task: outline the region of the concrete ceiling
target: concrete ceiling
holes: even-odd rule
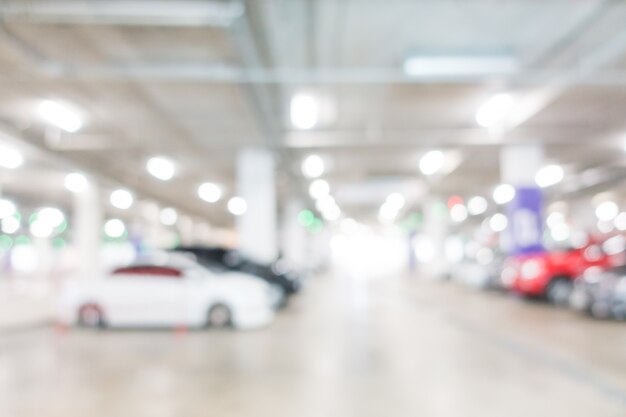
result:
[[[497,183],[499,146],[520,143],[545,143],[549,160],[563,164],[571,174],[604,165],[616,167],[606,181],[625,175],[622,155],[626,96],[626,3],[602,0],[344,0],[156,1],[74,0],[6,1],[0,5],[0,128],[34,148],[39,158],[26,164],[30,175],[5,178],[5,189],[28,195],[36,176],[61,175],[76,166],[97,174],[106,190],[119,185],[217,225],[232,224],[223,203],[212,206],[196,198],[196,188],[202,181],[217,181],[233,194],[236,152],[246,146],[263,146],[275,151],[280,161],[280,196],[306,192],[306,182],[299,173],[299,162],[308,154],[317,152],[328,161],[328,180],[334,185],[384,178],[420,179],[418,158],[429,149],[440,148],[459,156],[458,167],[430,187],[437,193],[485,194]],[[521,64],[520,70],[508,76],[407,77],[401,67],[408,54],[442,54],[497,51],[513,54]],[[475,111],[493,92],[509,91],[522,97],[545,96],[522,122],[495,139],[474,123]],[[290,96],[299,91],[309,91],[333,104],[331,118],[310,131],[292,129],[287,115]],[[79,110],[86,123],[76,134],[52,135],[36,114],[36,103],[45,98],[65,101]],[[162,184],[145,174],[145,160],[156,154],[171,155],[180,170],[174,181]]]

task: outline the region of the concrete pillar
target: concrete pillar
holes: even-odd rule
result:
[[[297,268],[306,266],[307,256],[307,247],[309,239],[309,234],[305,228],[298,222],[298,215],[305,207],[302,201],[294,198],[287,201],[282,214],[281,241],[281,251],[284,258],[289,264]]]
[[[515,198],[507,206],[507,213],[508,225],[506,235],[506,251],[512,254],[522,254],[543,251],[542,239],[543,231],[543,201],[542,190],[535,184],[535,175],[542,166],[544,161],[544,151],[540,145],[513,145],[503,147],[500,154],[500,169],[502,182],[512,185],[516,192]]]
[[[237,217],[237,230],[240,249],[244,255],[258,262],[267,263],[275,260],[278,254],[276,208],[275,162],[273,153],[267,150],[250,148],[239,152],[237,163],[237,194],[247,202],[247,212]]]
[[[414,238],[414,244],[416,253],[416,257],[421,264],[421,270],[433,278],[443,278],[447,271],[448,267],[445,255],[445,242],[448,231],[449,217],[447,211],[446,204],[443,199],[437,196],[432,196],[424,203],[424,213],[423,234]]]
[[[87,277],[94,276],[100,267],[99,256],[100,243],[102,230],[102,210],[98,186],[92,179],[88,179],[88,183],[84,190],[73,194],[73,245],[75,248],[78,259],[78,269],[81,276]]]

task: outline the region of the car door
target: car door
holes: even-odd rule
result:
[[[124,326],[153,327],[186,325],[185,280],[182,271],[173,267],[147,265],[149,266],[136,266],[121,268],[113,272],[107,283],[104,296],[105,304],[105,313],[110,324]]]

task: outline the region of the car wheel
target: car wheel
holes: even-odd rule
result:
[[[208,315],[207,321],[208,327],[219,328],[223,328],[227,327],[231,325],[231,317],[232,317],[230,309],[226,305],[222,304],[217,304],[210,308]]]
[[[551,281],[546,291],[546,296],[549,301],[554,304],[559,305],[566,305],[569,301],[571,294],[573,290],[573,282],[567,278],[564,277],[560,278],[556,278]]]
[[[105,327],[105,320],[104,313],[101,307],[95,304],[88,304],[82,306],[79,310],[78,319],[78,323],[81,327],[92,328],[101,328]]]

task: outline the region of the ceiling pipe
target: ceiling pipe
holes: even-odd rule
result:
[[[0,2],[0,14],[5,21],[12,22],[25,22],[38,24],[139,26],[207,27],[205,26],[228,27],[245,12],[239,2],[177,0],[173,1],[125,0],[108,0],[88,1],[66,0],[34,1],[11,0]]]

